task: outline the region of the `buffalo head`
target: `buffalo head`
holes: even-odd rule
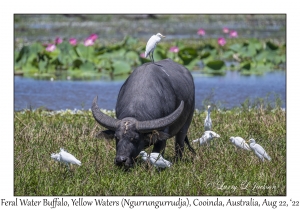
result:
[[[157,141],[161,140],[165,140],[170,137],[168,134],[161,131],[169,126],[176,121],[176,120],[181,114],[183,110],[184,106],[184,102],[182,100],[179,106],[174,112],[167,116],[157,119],[150,120],[146,121],[139,121],[132,117],[128,117],[121,119],[116,119],[109,116],[101,112],[97,104],[98,97],[96,96],[93,101],[92,108],[92,112],[95,119],[99,124],[108,129],[109,129],[110,133],[113,131],[116,142],[116,153],[115,164],[119,166],[124,166],[128,168],[133,166],[134,160],[144,148],[153,144]]]

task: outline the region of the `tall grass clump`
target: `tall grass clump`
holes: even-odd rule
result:
[[[115,152],[115,141],[110,141],[100,138],[95,138],[98,132],[105,129],[96,123],[90,111],[75,112],[70,111],[58,112],[47,112],[41,109],[35,110],[26,110],[14,113],[14,196],[63,196],[67,195],[86,196],[107,195],[111,196],[124,195],[131,196],[140,195],[153,196],[158,195],[165,196],[180,195],[184,196],[205,195],[223,196],[230,195],[256,195],[263,196],[286,195],[286,112],[278,106],[280,102],[274,105],[267,104],[262,99],[251,102],[247,100],[239,107],[228,110],[221,110],[216,107],[212,110],[211,115],[213,123],[213,131],[217,132],[221,137],[212,141],[210,145],[193,145],[196,151],[196,156],[186,149],[182,160],[175,162],[174,155],[174,138],[168,140],[164,157],[174,163],[171,168],[159,171],[137,158],[135,167],[128,171],[124,171],[114,165]],[[247,140],[252,137],[263,147],[272,158],[270,162],[260,162],[252,151],[238,150],[228,141],[231,136],[240,136]],[[73,166],[69,169],[50,158],[51,153],[58,153],[60,148],[65,148],[82,162],[81,166]],[[205,111],[196,110],[188,133],[189,141],[201,137],[204,131],[203,121],[206,115]],[[147,148],[146,152],[151,152],[151,148]]]

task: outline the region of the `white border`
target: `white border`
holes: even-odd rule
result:
[[[299,74],[300,68],[298,63],[299,61],[299,13],[297,4],[290,1],[285,2],[276,0],[228,1],[217,1],[213,0],[209,1],[157,1],[99,1],[75,2],[53,1],[45,2],[28,0],[26,1],[15,1],[7,4],[1,3],[1,25],[2,27],[0,35],[1,45],[1,62],[5,64],[0,66],[3,75],[1,81],[1,96],[5,96],[1,106],[1,137],[2,142],[0,156],[1,166],[0,199],[14,200],[13,193],[13,85],[13,13],[20,13],[93,13],[97,14],[102,13],[136,13],[140,14],[147,13],[169,13],[178,14],[187,13],[224,14],[259,13],[264,14],[268,13],[272,14],[274,13],[287,14],[287,109],[287,196],[277,197],[252,197],[261,202],[266,198],[269,200],[284,200],[288,203],[290,199],[296,200],[300,200],[299,193],[300,186],[298,178],[300,174],[299,165],[299,139],[296,131],[299,129],[298,119],[299,113]],[[139,200],[151,199],[152,200],[174,200],[178,197],[132,197],[132,199]],[[238,200],[241,198],[248,201],[251,197],[219,197],[225,203],[229,198]],[[215,200],[217,197],[199,197],[202,200]],[[122,199],[122,197],[104,197],[113,200]],[[31,197],[35,200],[41,200],[48,197]],[[65,197],[69,202],[76,197]],[[189,197],[190,201],[197,197]],[[87,197],[91,201],[94,197]],[[50,207],[38,207],[44,209]],[[133,209],[142,209],[138,207]],[[159,209],[167,209],[162,207]]]

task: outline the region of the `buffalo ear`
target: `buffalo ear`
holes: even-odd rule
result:
[[[161,131],[158,131],[158,140],[165,140],[169,138],[171,136],[169,134]]]
[[[106,131],[101,131],[94,136],[97,138],[104,138],[108,140],[110,140],[114,139],[115,133],[115,131],[109,130],[104,130]]]
[[[150,141],[150,142],[154,143],[158,140],[165,140],[169,138],[170,136],[169,134],[161,131],[153,130],[152,133],[150,133],[147,135]]]

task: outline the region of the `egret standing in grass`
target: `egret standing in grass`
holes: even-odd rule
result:
[[[149,56],[153,63],[154,63],[153,53],[156,47],[157,43],[161,41],[161,38],[165,38],[166,37],[159,33],[155,34],[157,35],[150,36],[152,37],[148,40],[146,47],[145,53],[145,57]]]
[[[151,161],[149,162],[157,168],[162,168],[171,167],[172,163],[165,159],[164,159],[160,153],[150,153],[150,155],[148,155],[145,151],[142,151],[141,150],[140,155],[144,161]]]
[[[239,137],[230,137],[230,140],[232,143],[233,144],[237,147],[243,149],[250,151],[251,151],[250,147],[249,146],[243,138]]]
[[[257,142],[253,139],[251,139],[247,142],[250,142],[250,147],[254,152],[258,158],[262,161],[264,161],[264,159],[266,159],[270,161],[271,161],[271,157],[267,154],[263,147],[256,143]]]
[[[68,166],[71,164],[75,164],[80,166],[81,164],[82,163],[71,154],[66,151],[62,148],[60,148],[60,153],[56,154],[55,153],[51,154],[51,158],[52,158],[57,161],[60,162],[64,163],[69,167],[67,168],[71,168]]]
[[[201,138],[199,138],[195,140],[191,141],[194,143],[199,142],[199,145],[203,145],[205,143],[209,144],[211,140],[212,141],[214,138],[218,138],[221,136],[213,131],[205,131]]]
[[[212,121],[210,117],[210,110],[211,106],[209,104],[208,106],[207,115],[204,122],[204,127],[205,131],[211,131],[212,129]]]

